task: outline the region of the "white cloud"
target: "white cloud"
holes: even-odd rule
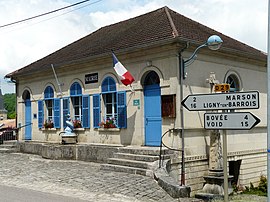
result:
[[[0,28],[0,77],[4,78],[4,75],[22,67],[39,59],[101,27],[107,25],[134,17],[159,8],[165,6],[190,18],[240,41],[261,50],[266,51],[267,39],[267,0],[260,0],[259,4],[257,0],[192,0],[154,0],[103,0],[79,10],[63,15],[67,10],[18,25],[4,28]],[[0,26],[12,22],[30,17],[72,4],[78,2],[78,0],[28,0],[26,4],[25,0],[0,0]],[[2,81],[3,92],[5,92],[5,86]]]

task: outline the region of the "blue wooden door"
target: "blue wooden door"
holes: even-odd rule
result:
[[[25,127],[25,140],[31,140],[32,138],[32,125],[31,112],[32,114],[31,109],[31,101],[27,99],[26,101],[25,99],[25,125],[24,123]]]
[[[145,145],[150,146],[159,146],[161,141],[161,127],[162,123],[161,114],[161,93],[159,84],[156,84],[152,85],[146,85],[144,89],[144,99],[145,123]]]

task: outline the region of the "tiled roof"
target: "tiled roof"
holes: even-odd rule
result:
[[[194,43],[200,44],[204,43],[209,36],[216,34],[222,38],[224,42],[222,47],[226,48],[261,59],[266,60],[266,55],[260,51],[233,39],[205,26],[194,21],[166,7],[164,7],[143,15],[123,21],[118,23],[103,27],[92,33],[41,59],[31,64],[9,74],[5,77],[15,77],[25,73],[29,73],[37,71],[41,71],[51,67],[51,64],[61,64],[84,59],[90,57],[109,53],[113,50],[127,49],[127,48],[131,49],[141,45],[148,45],[168,40],[180,39],[184,41],[190,41]]]

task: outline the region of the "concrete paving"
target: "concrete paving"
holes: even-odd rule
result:
[[[91,162],[64,160],[48,160],[36,155],[17,153],[0,153],[0,180],[2,185],[23,188],[66,196],[71,196],[83,200],[97,202],[170,202],[179,201],[184,202],[199,201],[201,200],[188,198],[184,199],[174,199],[161,188],[154,179],[146,176],[100,170],[100,164]]]

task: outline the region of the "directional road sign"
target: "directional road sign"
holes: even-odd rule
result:
[[[200,94],[188,95],[181,103],[184,107],[190,111],[201,111],[214,110],[245,109],[258,109],[259,107],[259,92],[257,91],[251,91],[247,92],[241,92],[227,93],[205,94]]]
[[[228,129],[235,130],[249,130],[255,126],[260,122],[260,119],[251,113],[249,112],[237,112],[233,113],[205,113],[204,116],[204,128],[213,130],[216,129],[220,129],[224,130]]]

